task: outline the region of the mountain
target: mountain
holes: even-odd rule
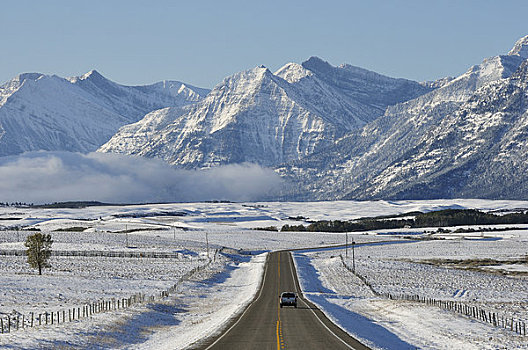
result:
[[[337,91],[347,97],[342,99],[353,105],[362,121],[370,122],[383,114],[388,106],[413,99],[428,92],[432,89],[410,80],[399,78],[392,78],[358,67],[347,64],[343,64],[338,67],[333,67],[328,63],[316,57],[313,57],[302,63],[302,67],[313,73],[314,79],[325,83],[329,88]],[[313,87],[301,80],[294,82],[300,84],[304,83],[304,90],[309,94]]]
[[[524,100],[526,96],[526,67],[528,36],[519,40],[509,54],[486,59],[479,65],[474,66],[461,76],[443,83],[440,87],[415,99],[388,107],[385,114],[363,128],[340,139],[333,148],[277,169],[280,173],[295,184],[291,192],[284,195],[304,199],[321,199],[342,198],[355,199],[484,197],[489,198],[528,198],[525,170],[528,160],[526,154],[526,110]]]
[[[195,104],[180,108],[170,108],[152,112],[136,123],[122,127],[114,137],[99,149],[99,151],[130,154],[161,158],[178,167],[193,168],[209,167],[223,164],[249,162],[270,166],[297,160],[331,147],[340,138],[372,121],[383,113],[388,105],[407,100],[428,92],[432,90],[410,80],[389,78],[360,68],[349,66],[333,67],[319,58],[313,57],[301,65],[293,63],[287,64],[274,74],[262,66],[232,75],[214,88],[205,99]]]
[[[54,75],[51,76],[37,73],[28,73],[20,75],[0,87],[0,156],[12,155],[35,150],[57,150],[87,152],[95,150],[114,135],[121,126],[137,121],[150,111],[169,106],[181,106],[198,101],[209,91],[174,81],[167,81],[145,86],[123,86],[110,81],[94,70],[82,76],[65,79]]]
[[[162,159],[176,167],[192,169],[247,162],[274,168],[290,185],[281,195],[281,199],[294,200],[371,199],[416,199],[473,197],[488,198],[528,199],[528,35],[518,41],[509,53],[488,58],[459,76],[421,83],[388,77],[350,65],[334,66],[314,56],[301,64],[289,63],[273,73],[263,66],[240,72],[226,78],[211,91],[200,89],[177,82],[163,82],[148,86],[130,87],[113,83],[94,71],[83,76],[66,79],[34,73],[24,74],[0,87],[0,155],[13,154],[36,149],[87,151],[113,152]]]
[[[519,68],[510,78],[492,83],[476,91],[474,95],[454,112],[449,114],[436,126],[430,129],[427,136],[405,154],[405,158],[394,162],[371,180],[368,186],[358,188],[348,194],[349,198],[359,196],[373,198],[436,198],[473,197],[501,199],[518,198],[528,199],[528,185],[527,181],[528,157],[528,59]]]

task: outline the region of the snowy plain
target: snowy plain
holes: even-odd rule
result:
[[[475,208],[489,211],[527,209],[528,202],[472,200],[437,200],[433,201],[319,202],[187,203],[94,207],[79,209],[0,208],[0,250],[22,250],[28,227],[52,234],[54,241],[53,249],[62,251],[163,252],[176,254],[177,258],[52,257],[52,266],[41,278],[25,264],[23,257],[0,256],[0,312],[42,312],[46,309],[58,309],[94,300],[122,297],[139,292],[152,295],[169,288],[183,275],[194,267],[207,264],[207,245],[210,254],[223,247],[230,247],[203,271],[188,277],[169,298],[119,311],[95,315],[91,318],[59,325],[30,328],[0,335],[0,348],[25,348],[185,348],[220,330],[225,323],[250,302],[260,283],[266,252],[282,249],[297,249],[341,244],[345,243],[345,234],[265,231],[256,228],[307,223],[312,220],[349,220],[358,218],[451,208]],[[459,300],[483,306],[526,321],[528,305],[526,264],[508,263],[509,259],[527,256],[528,231],[519,225],[518,231],[490,232],[443,235],[448,239],[384,245],[360,245],[364,243],[401,239],[401,235],[386,235],[383,231],[348,234],[356,243],[356,267],[381,292],[414,293],[447,300]],[[348,332],[359,337],[374,348],[475,349],[486,348],[528,348],[525,337],[422,304],[385,300],[375,296],[352,274],[343,267],[339,255],[345,255],[344,248],[295,252],[301,282],[305,294]],[[427,264],[425,260],[493,258],[503,263],[474,270]]]
[[[326,311],[327,315],[349,332],[374,348],[385,349],[520,349],[528,347],[528,339],[508,331],[457,315],[434,306],[429,306],[416,302],[392,300],[377,296],[357,277],[344,267],[340,255],[345,256],[345,249],[328,249],[315,252],[298,250],[294,255],[305,296]],[[377,293],[390,293],[394,295],[417,295],[438,300],[462,302],[511,318],[528,321],[528,281],[525,275],[508,275],[488,273],[477,270],[463,270],[419,263],[424,257],[443,259],[454,251],[457,258],[490,257],[509,258],[508,251],[514,256],[520,253],[525,254],[528,232],[521,232],[519,241],[508,240],[488,241],[463,240],[459,242],[449,241],[397,242],[381,245],[357,245],[354,254],[356,272],[365,277]],[[348,259],[343,259],[350,268],[353,264],[352,253],[349,248]],[[464,251],[471,252],[469,257],[465,255]]]

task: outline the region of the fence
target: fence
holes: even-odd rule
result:
[[[70,322],[90,317],[96,314],[125,309],[137,304],[141,304],[147,302],[152,302],[163,299],[176,292],[178,288],[184,281],[189,279],[196,273],[209,267],[212,262],[216,261],[219,250],[215,250],[213,258],[209,259],[205,265],[200,265],[192,269],[179,278],[173,286],[166,290],[154,295],[147,296],[142,293],[138,293],[126,298],[103,300],[75,307],[50,312],[36,313],[23,314],[15,311],[9,314],[0,314],[0,334],[7,333],[21,329],[32,327],[47,325],[58,325],[66,322]]]
[[[428,298],[418,295],[393,294],[389,293],[380,293],[370,284],[366,278],[355,271],[347,265],[341,254],[341,259],[342,263],[347,270],[355,274],[375,295],[392,300],[403,300],[423,303],[430,306],[435,306],[453,312],[484,322],[488,323],[496,327],[507,329],[519,335],[526,336],[526,325],[525,321],[517,320],[513,318],[505,317],[493,312],[487,311],[476,306],[472,306],[461,302],[443,300],[439,300],[432,298]]]
[[[61,251],[51,250],[51,256],[71,256],[94,257],[109,257],[132,258],[168,258],[179,259],[185,255],[183,253],[173,252],[157,252],[135,251],[108,251],[86,250],[79,251],[73,250]],[[26,250],[0,250],[0,256],[26,256]]]
[[[0,333],[9,333],[12,331],[32,327],[44,325],[58,325],[66,322],[70,322],[91,316],[95,314],[116,310],[124,309],[138,303],[144,302],[146,298],[144,294],[136,294],[126,298],[118,299],[104,300],[80,306],[58,311],[40,313],[36,314],[32,312],[26,315],[16,312],[6,315],[0,316]]]

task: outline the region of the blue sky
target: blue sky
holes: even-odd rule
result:
[[[508,52],[518,38],[528,34],[527,18],[528,1],[507,0],[503,1],[480,0],[436,1],[429,0],[383,1],[326,0],[322,1],[260,1],[242,0],[148,1],[122,0],[60,1],[56,0],[38,1],[19,0],[1,3],[0,82],[4,82],[23,72],[39,72],[64,76],[80,75],[94,68],[110,79],[123,84],[144,84],[166,79],[178,80],[203,87],[212,87],[228,75],[262,64],[274,71],[287,62],[301,62],[312,56],[319,56],[334,65],[348,63],[392,76],[422,81],[457,75],[486,57]]]

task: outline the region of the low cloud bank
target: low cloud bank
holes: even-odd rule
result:
[[[31,152],[20,155],[0,158],[0,202],[48,203],[61,201],[90,200],[115,203],[165,202],[182,201],[224,200],[241,201],[258,200],[264,196],[268,196],[279,189],[282,183],[280,177],[273,171],[254,164],[245,164],[229,165],[206,170],[177,170],[162,161],[122,155],[102,153],[85,154],[65,152]]]

